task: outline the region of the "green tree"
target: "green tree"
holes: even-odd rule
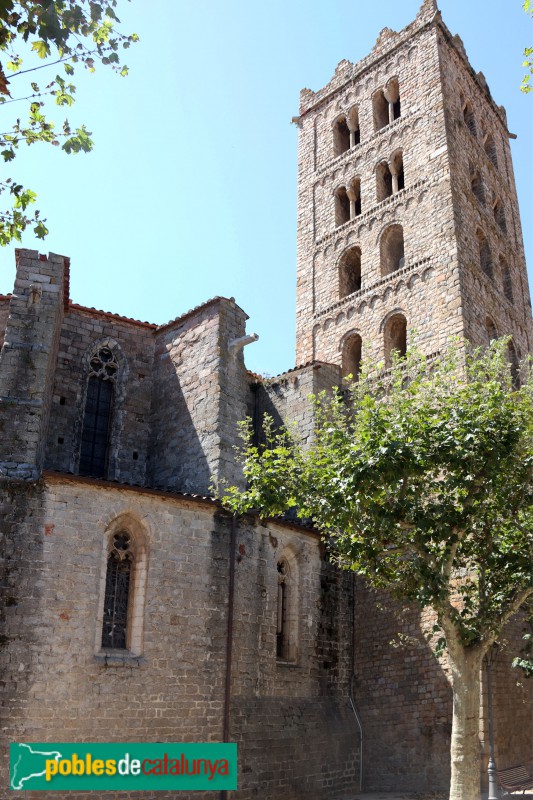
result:
[[[121,75],[127,75],[127,67],[121,63],[120,51],[139,39],[136,35],[125,35],[116,30],[119,20],[115,13],[118,0],[108,0],[104,3],[87,0],[4,0],[0,5],[0,51],[4,53],[0,66],[0,102],[4,116],[0,137],[0,152],[5,163],[14,161],[21,143],[32,145],[39,142],[61,147],[67,153],[89,152],[93,146],[91,135],[84,125],[73,129],[66,118],[59,127],[47,117],[46,102],[65,107],[73,106],[76,87],[72,79],[79,66],[93,73],[98,62]],[[5,245],[14,239],[20,240],[22,233],[30,223],[37,238],[44,238],[48,231],[39,211],[29,212],[29,206],[35,202],[36,195],[33,190],[24,187],[14,178],[5,176],[0,182],[0,194],[4,193],[7,209],[0,212],[0,244]],[[6,121],[8,108],[16,102],[16,110],[11,121]],[[44,83],[39,78],[43,69],[46,76]],[[24,113],[18,113],[20,103]]]
[[[390,372],[363,375],[349,390],[349,404],[341,394],[313,400],[316,427],[313,444],[304,449],[293,430],[276,432],[271,419],[266,423],[266,448],[254,446],[249,424],[245,429],[245,445],[240,455],[248,489],[229,488],[223,501],[237,513],[256,508],[262,516],[276,516],[290,509],[313,522],[328,540],[340,565],[364,576],[368,583],[418,607],[434,609],[435,627],[428,635],[437,655],[446,652],[451,668],[454,700],[451,746],[451,800],[478,800],[480,770],[478,733],[480,697],[480,669],[484,655],[499,637],[506,623],[533,595],[533,381],[529,373],[519,389],[507,361],[507,341],[467,356],[459,345],[431,363],[415,351],[395,361]]]
[[[521,87],[523,92],[527,93],[533,90],[533,86],[530,81],[533,73],[533,47],[527,47],[524,51],[525,60],[522,65],[527,68],[527,72],[523,79]],[[533,17],[533,0],[524,0],[523,7],[525,12]]]

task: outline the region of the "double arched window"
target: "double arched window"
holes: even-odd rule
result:
[[[335,223],[337,227],[360,215],[361,213],[361,184],[359,178],[355,178],[346,186],[339,186],[335,191]]]
[[[373,114],[375,131],[378,131],[393,122],[401,116],[401,106],[399,84],[397,78],[392,78],[388,82],[384,89],[381,89],[374,93],[372,100],[373,104]]]

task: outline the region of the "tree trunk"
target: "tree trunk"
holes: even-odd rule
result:
[[[480,673],[481,661],[479,652],[469,653],[467,649],[456,643],[450,651],[453,685],[453,712],[451,746],[451,773],[450,800],[480,800],[481,793],[480,784],[480,746],[479,731],[480,709]]]

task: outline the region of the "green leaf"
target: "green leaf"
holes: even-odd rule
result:
[[[36,51],[38,55],[42,60],[49,56],[51,51],[50,47],[47,41],[37,40],[32,43],[32,50]]]

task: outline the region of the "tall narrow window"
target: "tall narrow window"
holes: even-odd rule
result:
[[[498,338],[497,330],[495,325],[493,321],[490,317],[486,317],[485,325],[488,341],[489,344]]]
[[[390,274],[403,267],[405,262],[404,251],[404,243],[403,230],[402,226],[396,224],[389,227],[383,232],[380,243],[380,249],[381,271],[382,277]]]
[[[339,265],[339,295],[341,299],[361,289],[361,249],[356,246],[347,249],[340,258]]]
[[[354,381],[358,381],[361,370],[362,342],[360,335],[354,333],[347,337],[342,350],[342,372],[344,377],[351,375]]]
[[[350,201],[345,186],[339,187],[335,193],[335,221],[337,227],[349,221],[350,217]]]
[[[463,118],[466,125],[469,131],[472,136],[477,136],[477,130],[475,118],[472,108],[468,102],[463,109]]]
[[[380,90],[373,95],[373,109],[374,125],[375,131],[378,131],[389,124],[389,104],[382,89]]]
[[[505,215],[502,203],[497,199],[493,208],[494,217],[495,221],[503,232],[507,231]]]
[[[392,192],[395,193],[404,189],[405,187],[404,169],[403,162],[403,154],[401,150],[397,150],[392,156],[390,162],[390,169],[392,177]]]
[[[85,407],[82,430],[79,470],[79,475],[89,475],[95,477],[105,477],[107,470],[109,443],[114,389],[118,368],[115,356],[109,347],[102,347],[93,356],[90,362]]]
[[[276,655],[278,659],[285,660],[289,660],[289,611],[288,607],[289,601],[289,568],[287,563],[284,559],[279,561],[277,565],[278,579],[277,612],[276,647]]]
[[[128,617],[132,587],[133,557],[130,534],[121,530],[113,535],[111,545],[111,549],[108,555],[105,588],[103,623],[102,634],[102,647],[107,648],[124,649],[128,648]]]
[[[491,252],[487,241],[482,232],[478,230],[477,235],[479,250],[479,262],[482,270],[489,278],[493,279],[493,268]]]
[[[353,147],[359,144],[361,140],[359,122],[358,107],[353,107],[350,111],[347,117],[347,124],[349,129],[350,135],[350,147]]]
[[[481,205],[485,205],[485,193],[483,183],[479,174],[479,172],[475,171],[471,174],[471,188],[473,193],[478,201]]]
[[[392,195],[393,191],[393,181],[390,169],[388,163],[384,161],[376,166],[376,198],[378,203],[381,202]]]
[[[500,269],[503,288],[504,294],[507,299],[510,303],[514,302],[513,290],[511,274],[509,267],[506,260],[503,256],[500,256]]]
[[[484,148],[486,153],[493,165],[497,168],[498,166],[496,147],[494,139],[492,135],[488,134],[485,140],[484,144]]]
[[[384,94],[389,104],[389,123],[401,117],[401,103],[398,79],[392,78],[387,84]]]
[[[519,358],[515,347],[512,341],[509,341],[508,346],[508,358],[510,366],[511,375],[512,383],[514,389],[519,389],[521,384],[520,375],[520,367]]]
[[[341,154],[350,148],[350,131],[345,117],[341,116],[336,121],[333,129],[334,149],[334,155],[336,156]]]
[[[406,318],[400,313],[393,315],[387,322],[384,328],[384,340],[385,362],[386,367],[392,366],[392,355],[395,350],[400,357],[405,357],[407,350],[407,325]]]
[[[276,632],[276,658],[283,662],[295,662],[298,657],[299,625],[299,612],[298,565],[296,555],[288,548],[283,551],[277,562]]]

